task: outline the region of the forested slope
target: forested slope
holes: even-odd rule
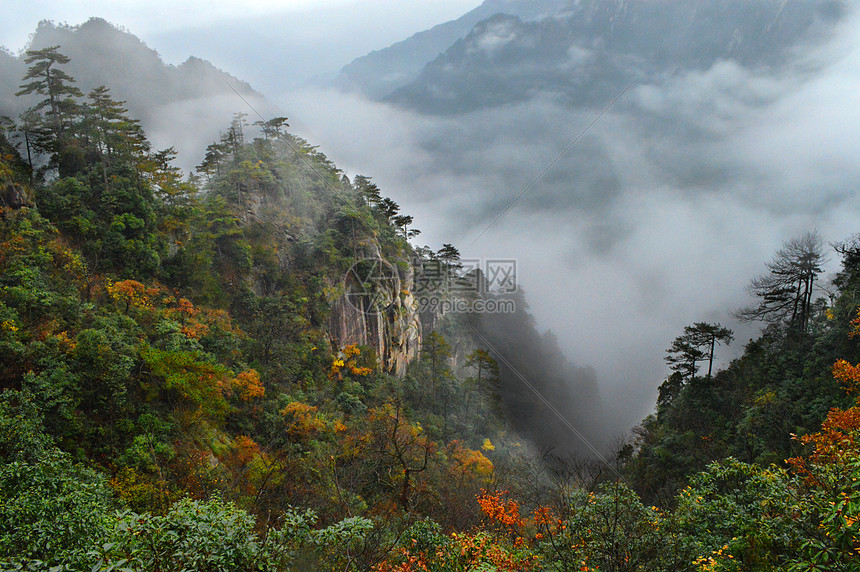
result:
[[[288,133],[285,117],[249,122],[240,112],[189,178],[172,166],[173,150],[153,151],[143,130],[105,86],[84,95],[64,69],[68,59],[54,47],[30,52],[20,92],[38,100],[29,112],[4,124],[0,178],[0,564],[8,570],[536,570],[855,569],[860,509],[857,409],[844,393],[858,384],[858,244],[850,240],[839,247],[843,268],[827,301],[811,298],[825,248],[815,234],[787,243],[751,288],[759,303],[741,314],[770,324],[726,370],[704,374],[702,340],[684,335],[671,347],[675,372],[662,387],[657,412],[616,458],[584,460],[568,451],[541,450],[541,441],[569,428],[541,406],[576,413],[577,399],[595,403],[594,373],[569,365],[553,369],[546,364],[564,359],[553,340],[539,335],[520,295],[441,287],[442,299],[517,301],[513,314],[462,315],[418,308],[415,295],[430,269],[448,287],[487,279],[462,267],[455,247],[415,248],[412,221],[366,177],[348,178],[307,142]],[[516,379],[536,382],[531,395]],[[787,284],[767,280],[774,275],[791,277]]]

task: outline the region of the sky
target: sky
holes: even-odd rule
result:
[[[240,2],[224,0],[190,1],[155,0],[144,2],[106,0],[98,1],[53,1],[5,0],[3,4],[3,21],[0,25],[0,44],[13,52],[23,49],[39,21],[44,19],[76,25],[95,15],[129,30],[158,52],[167,63],[178,64],[191,55],[207,59],[265,91],[288,84],[295,85],[333,74],[351,60],[375,49],[380,49],[436,24],[456,18],[480,4],[480,0],[276,0],[251,0]]]
[[[0,32],[0,43],[13,51],[21,49],[39,21],[45,19],[77,25],[94,15],[128,28],[145,41],[160,34],[211,26],[230,21],[235,22],[263,17],[276,20],[316,12],[324,12],[330,15],[338,11],[353,14],[366,10],[380,18],[378,28],[368,35],[385,36],[388,30],[400,35],[413,33],[432,25],[456,17],[480,4],[477,0],[431,0],[420,2],[405,0],[247,0],[240,2],[229,0],[203,0],[191,1],[153,0],[146,2],[119,0],[85,1],[45,1],[7,0],[4,4],[4,22]],[[304,34],[322,33],[322,31],[304,30]],[[379,47],[387,45],[383,39]]]
[[[368,174],[414,218],[421,244],[455,243],[466,257],[517,259],[520,283],[541,328],[554,332],[567,356],[577,364],[596,369],[612,430],[621,433],[652,411],[658,385],[666,377],[665,350],[685,326],[699,321],[720,322],[734,329],[737,342],[717,355],[721,364],[737,355],[757,330],[732,320],[731,311],[750,302],[743,288],[785,240],[818,227],[827,241],[838,241],[859,230],[860,206],[855,198],[860,174],[860,108],[855,100],[860,90],[860,23],[855,15],[843,24],[832,41],[801,55],[797,66],[777,74],[721,62],[709,69],[679,74],[666,81],[634,86],[509,213],[477,240],[490,221],[594,119],[596,110],[572,111],[548,97],[448,118],[425,116],[317,85],[353,59],[467,12],[481,2],[467,0],[232,2],[28,2],[6,0],[0,44],[18,51],[41,18],[76,24],[96,15],[130,30],[174,65],[192,55],[207,59],[260,90],[290,118],[291,129],[317,146],[349,175]],[[613,181],[612,196],[596,192],[590,176]]]

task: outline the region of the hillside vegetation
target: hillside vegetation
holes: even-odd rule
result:
[[[39,101],[21,117],[4,123],[0,177],[0,561],[3,570],[269,570],[483,571],[856,569],[860,505],[859,410],[849,395],[860,383],[856,289],[860,280],[860,245],[851,239],[837,247],[843,264],[828,301],[812,297],[826,250],[816,232],[788,241],[750,287],[758,302],[738,315],[767,322],[766,330],[725,370],[704,372],[717,344],[731,342],[731,333],[715,324],[693,324],[669,349],[670,376],[661,387],[656,411],[611,460],[543,447],[541,441],[568,429],[545,406],[576,413],[577,400],[595,404],[594,374],[568,365],[551,370],[549,362],[565,362],[554,341],[538,334],[519,294],[513,315],[463,315],[418,309],[414,293],[431,269],[448,286],[485,278],[462,268],[456,248],[415,248],[413,221],[366,176],[350,180],[309,143],[287,132],[285,117],[249,123],[240,113],[188,178],[172,165],[174,150],[153,150],[140,126],[105,86],[83,95],[63,67],[68,61],[58,46],[29,52],[21,92]],[[367,268],[390,268],[382,286]],[[493,291],[477,294],[487,301],[511,298]],[[534,394],[521,386],[525,379],[535,380]],[[444,287],[439,295],[468,297]]]

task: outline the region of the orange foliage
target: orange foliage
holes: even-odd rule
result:
[[[357,345],[353,345],[349,345],[345,347],[342,351],[345,357],[359,356],[360,350]]]
[[[802,443],[813,446],[813,451],[808,458],[799,457],[788,459],[787,463],[798,473],[805,476],[809,484],[814,484],[816,479],[814,477],[815,467],[825,465],[840,465],[858,454],[858,446],[856,438],[860,429],[860,407],[855,406],[846,410],[834,409],[829,412],[826,419],[822,425],[822,431],[798,438]]]
[[[481,509],[491,522],[497,523],[513,531],[522,527],[524,522],[519,513],[519,506],[516,501],[502,499],[508,491],[501,491],[491,494],[483,489],[476,499]]]
[[[0,265],[3,265],[6,261],[7,257],[26,254],[30,249],[29,245],[23,236],[19,235],[13,235],[10,239],[0,243]]]
[[[70,353],[74,351],[77,345],[75,341],[69,338],[67,331],[62,331],[56,334],[58,342],[59,349],[65,353]]]
[[[851,364],[844,359],[840,359],[833,365],[832,372],[835,378],[845,386],[847,391],[852,392],[858,390],[858,386],[860,385],[860,366],[856,366]]]
[[[63,243],[58,239],[50,242],[47,246],[47,250],[51,253],[54,264],[54,273],[63,275],[67,279],[77,280],[79,282],[85,282],[84,276],[86,272],[85,264],[80,255],[75,253],[72,249]]]
[[[416,553],[408,549],[403,549],[398,562],[384,562],[373,568],[374,572],[428,572],[432,570],[464,570],[489,569],[507,572],[525,572],[536,569],[538,561],[537,556],[512,554],[506,550],[492,537],[484,533],[451,533],[449,537],[450,542],[447,546],[439,547],[432,553],[420,552]]]
[[[431,572],[427,565],[426,554],[413,554],[407,550],[402,550],[402,561],[395,563],[382,562],[373,568],[374,572]]]
[[[365,367],[358,365],[361,358],[361,351],[357,345],[348,345],[341,350],[333,361],[329,376],[333,380],[343,380],[345,372],[349,372],[352,376],[367,376],[373,373],[374,369],[370,367]]]
[[[243,401],[247,401],[264,396],[265,390],[260,380],[258,372],[254,368],[240,373],[234,378],[230,379],[227,383],[226,389],[231,393],[236,393],[238,398]]]
[[[472,450],[464,446],[458,441],[453,441],[449,446],[448,454],[451,460],[451,471],[455,477],[481,480],[486,482],[492,479],[494,468],[492,462],[479,451]]]
[[[823,432],[830,433],[841,433],[847,438],[852,432],[856,432],[860,427],[860,408],[856,407],[852,407],[847,410],[832,409],[829,413],[822,425]]]
[[[326,422],[317,414],[318,408],[301,402],[294,401],[290,403],[280,412],[289,422],[287,433],[294,436],[305,437],[325,431],[327,427]]]
[[[204,337],[208,334],[209,330],[208,325],[200,323],[195,322],[195,323],[183,325],[180,330],[185,336],[189,338],[198,339]]]
[[[175,473],[179,484],[183,490],[195,498],[205,498],[224,483],[224,479],[217,475],[218,460],[209,449],[193,449],[183,450],[179,449],[179,453],[170,465]]]
[[[855,336],[860,334],[860,308],[858,308],[856,317],[850,322],[852,328],[849,333],[849,337],[853,338]]]
[[[451,537],[455,542],[454,550],[459,552],[461,557],[465,557],[467,564],[464,568],[469,570],[482,563],[490,563],[497,571],[522,572],[533,569],[537,563],[537,557],[524,557],[511,554],[505,550],[489,536],[484,534],[464,534],[452,533]]]
[[[176,311],[179,313],[191,318],[195,317],[199,312],[190,301],[184,298],[180,298],[176,303]],[[170,301],[169,297],[166,301]]]
[[[370,409],[367,414],[368,420],[384,427],[383,432],[389,435],[400,444],[406,444],[417,445],[421,448],[430,447],[432,450],[434,444],[428,440],[420,423],[411,422],[407,419],[399,405],[390,401],[381,406]]]
[[[0,157],[0,179],[7,179],[13,177],[13,170],[11,164],[15,157],[11,154],[2,154]]]
[[[240,333],[232,324],[228,315],[224,310],[213,310],[196,306],[185,298],[177,297],[160,284],[148,287],[141,283],[133,280],[125,280],[113,283],[109,282],[105,287],[108,294],[114,302],[123,305],[125,312],[135,311],[147,313],[153,318],[166,318],[179,322],[181,332],[187,337],[197,339],[205,337],[214,325],[226,331]]]
[[[247,436],[241,435],[234,438],[219,455],[218,459],[231,475],[230,486],[242,491],[246,494],[254,494],[260,485],[260,476],[271,464],[271,458],[254,440]]]
[[[812,445],[813,451],[808,458],[799,457],[788,459],[787,463],[799,474],[803,475],[809,485],[820,484],[815,476],[818,468],[824,466],[843,466],[858,454],[857,436],[860,432],[860,397],[856,405],[846,410],[834,408],[830,411],[822,425],[822,431],[800,437],[799,440],[806,445]],[[832,369],[833,376],[844,385],[849,393],[860,390],[860,365],[853,365],[843,359],[838,359]],[[854,327],[851,337],[860,333],[860,314],[851,322]]]
[[[133,307],[144,307],[151,306],[151,303],[146,296],[146,287],[140,282],[133,280],[124,280],[117,282],[110,282],[106,285],[106,289],[109,295],[114,301],[125,305],[125,310],[128,311]]]
[[[260,447],[254,440],[247,436],[239,435],[233,441],[233,456],[236,462],[241,465],[245,465],[252,461],[255,458],[260,455]]]
[[[538,531],[535,535],[535,539],[540,540],[546,534],[553,534],[565,528],[562,519],[555,514],[552,508],[543,506],[538,506],[533,513],[533,521]]]
[[[199,339],[205,336],[209,333],[209,325],[205,322],[200,321],[199,317],[203,311],[199,308],[195,307],[190,301],[184,298],[180,298],[168,312],[172,313],[174,318],[178,318],[182,323],[181,332],[189,338]],[[168,297],[164,299],[165,303],[175,302],[173,298]]]

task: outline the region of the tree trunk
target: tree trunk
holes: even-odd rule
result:
[[[709,354],[709,365],[707,377],[708,382],[711,382],[712,368],[714,355],[715,345],[715,336],[712,336],[710,341]]]

